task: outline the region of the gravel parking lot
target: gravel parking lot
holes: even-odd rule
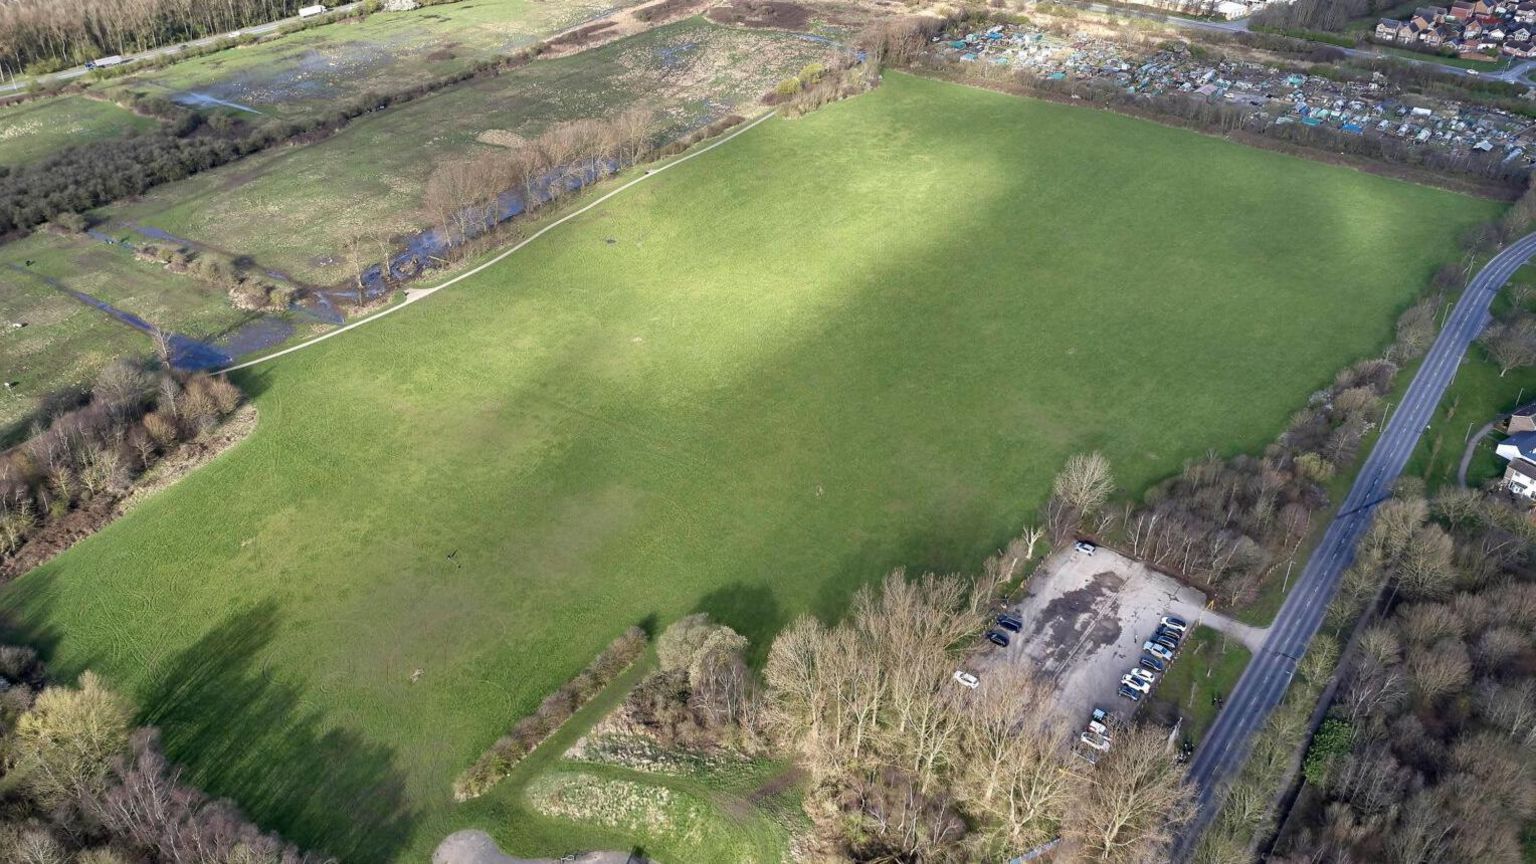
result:
[[[1137,663],[1143,642],[1154,632],[1161,617],[1170,614],[1229,633],[1238,640],[1258,645],[1264,632],[1208,611],[1204,593],[1102,546],[1092,556],[1069,548],[1048,558],[1026,585],[1028,594],[1010,611],[1025,623],[1007,648],[989,648],[974,661],[983,676],[987,668],[1001,662],[1029,662],[1056,685],[1058,707],[1074,728],[1084,722],[1094,707],[1102,707],[1124,716],[1136,705],[1117,695],[1120,677]]]

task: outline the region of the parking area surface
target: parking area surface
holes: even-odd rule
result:
[[[1207,610],[1205,594],[1146,566],[1100,546],[1092,556],[1069,547],[1047,559],[1026,585],[1027,595],[1010,610],[1024,625],[1008,647],[987,649],[973,661],[982,674],[997,663],[1029,663],[1055,684],[1058,707],[1068,722],[1078,726],[1096,706],[1124,716],[1137,706],[1117,694],[1121,676],[1137,664],[1143,642],[1150,638],[1163,615],[1178,615],[1192,626],[1202,623],[1257,646],[1265,631],[1237,623]]]

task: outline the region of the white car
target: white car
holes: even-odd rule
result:
[[[1144,643],[1143,648],[1144,651],[1156,657],[1165,661],[1171,661],[1173,658],[1173,653],[1163,646],[1153,642],[1149,641]]]
[[[1127,674],[1128,677],[1133,677],[1150,685],[1156,682],[1156,676],[1149,671],[1141,668],[1133,668]]]
[[[1099,734],[1089,731],[1085,731],[1080,735],[1080,739],[1083,743],[1096,750],[1103,752],[1107,752],[1110,748],[1111,743],[1109,739]]]
[[[1109,734],[1108,728],[1105,724],[1095,720],[1090,720],[1086,729],[1095,734],[1108,738]]]
[[[1161,625],[1166,629],[1180,633],[1185,633],[1188,629],[1188,624],[1182,619],[1170,616],[1161,617]]]
[[[1077,541],[1074,547],[1077,551],[1091,557],[1096,551],[1096,545],[1087,541]]]
[[[972,689],[978,688],[979,683],[978,677],[971,673],[961,670],[956,670],[952,676],[954,681],[963,686]]]
[[[1130,675],[1124,675],[1121,680],[1123,686],[1128,687],[1140,693],[1144,694],[1150,692],[1150,684]]]

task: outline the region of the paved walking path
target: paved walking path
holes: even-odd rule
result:
[[[1471,461],[1474,456],[1476,448],[1484,437],[1491,433],[1496,425],[1509,417],[1509,414],[1502,414],[1482,427],[1471,437],[1466,446],[1458,467],[1457,481],[1459,486],[1463,488],[1467,488],[1467,475]]]
[[[255,366],[304,349],[397,312],[467,278],[474,276],[499,263],[563,224],[584,214],[636,185],[727,143],[776,115],[769,111],[720,139],[656,167],[644,170],[642,174],[574,211],[545,226],[530,236],[478,266],[429,288],[413,288],[407,290],[403,301],[372,314],[280,351],[220,369],[216,372],[230,372]]]

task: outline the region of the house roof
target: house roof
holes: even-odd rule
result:
[[[1536,463],[1523,459],[1510,460],[1506,471],[1518,474],[1530,480],[1536,480]]]
[[[1518,450],[1520,456],[1529,461],[1536,462],[1536,432],[1524,432],[1509,436],[1499,444],[1499,448],[1512,447]]]
[[[1536,401],[1519,407],[1512,411],[1510,416],[1536,416]]]

